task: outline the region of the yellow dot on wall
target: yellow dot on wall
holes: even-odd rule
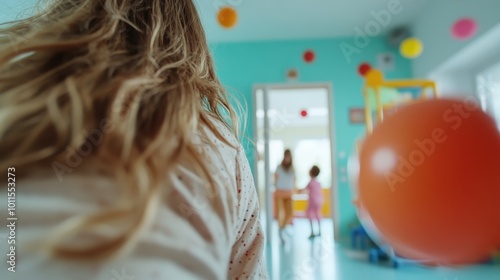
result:
[[[424,48],[422,43],[419,39],[415,38],[409,38],[405,40],[401,43],[400,49],[401,55],[406,58],[413,59],[419,57],[422,53]]]
[[[237,12],[234,8],[230,7],[224,7],[219,10],[217,17],[219,23],[222,27],[227,28],[233,28],[236,24],[238,20],[238,16]]]

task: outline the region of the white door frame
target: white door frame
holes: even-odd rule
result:
[[[269,103],[268,96],[268,91],[275,89],[288,89],[321,88],[327,89],[329,124],[330,147],[331,153],[331,170],[332,178],[330,194],[331,208],[334,230],[334,240],[339,242],[340,234],[338,223],[339,223],[338,187],[337,180],[338,176],[337,172],[335,126],[334,105],[334,98],[333,87],[330,82],[321,82],[319,83],[276,84],[254,84],[252,93],[253,107],[254,140],[258,138],[257,113],[257,90],[263,90],[264,100],[264,126],[265,160],[265,170],[270,170],[269,155],[269,120],[267,116]],[[269,243],[271,239],[272,233],[271,183],[271,175],[267,171],[265,175],[266,207],[266,226],[267,242]],[[254,148],[254,159],[255,181],[258,182],[258,176],[262,176],[258,172],[258,154],[257,147]]]

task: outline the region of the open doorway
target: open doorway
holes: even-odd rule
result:
[[[276,206],[273,199],[275,190],[274,174],[283,159],[283,154],[286,149],[290,149],[293,156],[293,162],[296,178],[296,186],[300,189],[306,187],[310,179],[309,171],[314,164],[322,170],[316,180],[321,184],[324,201],[321,211],[322,219],[322,238],[329,238],[333,241],[337,239],[338,232],[337,227],[338,216],[336,188],[335,145],[333,118],[333,92],[330,84],[295,84],[293,85],[258,85],[254,87],[254,127],[256,145],[255,168],[256,183],[263,211],[263,218],[268,246],[267,258],[273,258],[281,244],[277,236],[278,227],[275,214]],[[308,194],[295,194],[292,196],[293,214],[292,225],[294,233],[301,231],[309,231],[309,223],[305,216],[308,200]]]

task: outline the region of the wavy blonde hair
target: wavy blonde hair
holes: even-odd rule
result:
[[[34,16],[8,24],[0,30],[0,171],[12,166],[26,173],[57,170],[61,173],[73,171],[66,166],[57,165],[74,155],[91,141],[87,132],[106,129],[102,138],[78,167],[78,174],[96,172],[113,176],[126,194],[109,209],[89,216],[76,217],[61,227],[48,247],[55,256],[70,258],[111,257],[132,248],[141,232],[146,228],[158,204],[160,190],[165,187],[165,175],[186,158],[202,178],[212,181],[205,158],[196,150],[192,140],[195,135],[207,136],[202,127],[208,127],[220,139],[228,143],[217,130],[210,118],[219,119],[236,134],[236,118],[224,89],[216,76],[202,25],[192,0],[52,0],[44,2]],[[78,247],[70,246],[64,241],[83,236],[92,236],[102,225],[120,222],[127,224],[101,242]]]

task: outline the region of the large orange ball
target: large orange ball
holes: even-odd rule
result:
[[[237,22],[238,18],[238,15],[235,9],[231,7],[224,7],[219,10],[217,17],[219,23],[222,27],[227,28],[231,28],[235,26]]]
[[[386,119],[374,129],[373,134],[367,138],[361,150],[359,188],[360,199],[372,218],[374,223],[384,238],[400,256],[432,264],[447,265],[461,265],[483,261],[489,258],[500,244],[500,135],[493,120],[487,115],[475,103],[456,100],[429,100],[409,105]]]

